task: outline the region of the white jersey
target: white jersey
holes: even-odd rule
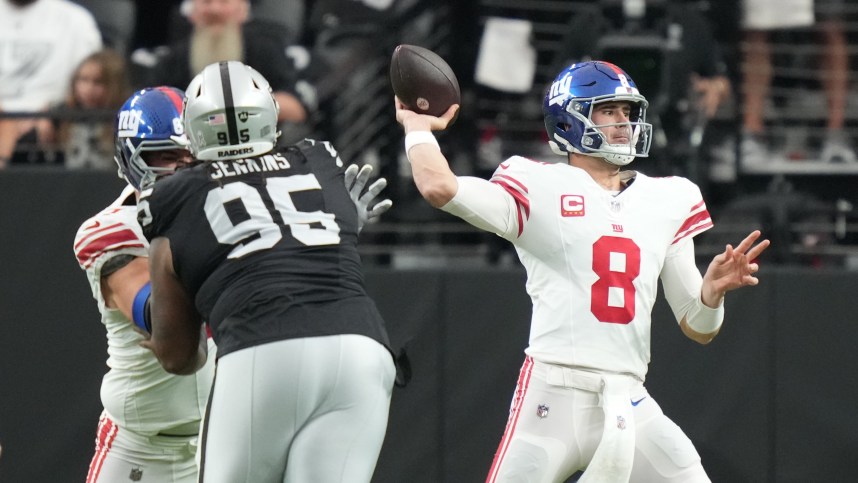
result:
[[[84,269],[107,331],[109,372],[104,377],[101,388],[102,403],[110,418],[121,427],[144,434],[170,433],[191,434],[196,433],[207,402],[214,371],[214,355],[212,343],[206,365],[192,376],[178,376],[167,373],[151,351],[140,346],[143,336],[134,329],[134,323],[119,310],[107,307],[101,291],[101,272],[106,262],[119,255],[148,257],[148,244],[136,220],[137,212],[133,189],[127,186],[117,200],[81,225],[75,237],[74,250],[80,267]]]
[[[689,238],[711,227],[712,223],[698,187],[685,178],[652,178],[629,170],[621,175],[634,181],[619,194],[610,193],[595,182],[587,172],[564,163],[548,164],[514,156],[499,165],[491,180],[502,195],[492,196],[483,179],[459,178],[459,192],[443,209],[459,216],[481,228],[493,231],[514,244],[528,275],[526,288],[533,304],[530,338],[526,353],[538,361],[617,373],[629,373],[644,381],[650,357],[651,312],[656,299],[659,275],[667,257]],[[480,197],[462,195],[475,183],[483,189]]]
[[[94,18],[84,7],[67,0],[39,0],[29,5],[17,7],[7,0],[0,0],[0,108],[6,111],[40,111],[60,102],[65,98],[74,71],[82,60],[102,47],[101,35]]]

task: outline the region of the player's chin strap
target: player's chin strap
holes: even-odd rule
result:
[[[630,478],[635,448],[635,425],[630,396],[630,388],[635,382],[630,376],[598,374],[559,366],[550,366],[546,381],[551,385],[576,388],[600,394],[600,403],[605,416],[602,438],[586,470],[578,483],[627,483]]]

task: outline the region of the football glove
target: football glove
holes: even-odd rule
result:
[[[386,186],[387,182],[385,178],[379,178],[374,182],[363,192],[371,174],[373,169],[371,165],[366,164],[359,168],[355,163],[347,167],[344,174],[345,186],[348,191],[350,196],[356,207],[358,215],[358,234],[368,221],[376,218],[388,210],[389,210],[393,203],[390,199],[385,199],[377,203],[369,209],[370,205]]]

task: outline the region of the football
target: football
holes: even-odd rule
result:
[[[390,79],[393,90],[396,95],[409,109],[421,114],[428,114],[434,116],[439,116],[445,113],[451,105],[460,103],[461,94],[457,78],[448,64],[439,56],[430,50],[418,46],[403,44],[396,47],[391,58],[390,71]]]

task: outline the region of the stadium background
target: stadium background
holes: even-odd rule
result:
[[[768,266],[763,262],[760,287],[730,294],[724,332],[709,346],[701,347],[683,337],[662,299],[654,315],[649,391],[694,441],[714,482],[768,482],[851,481],[858,472],[858,419],[854,416],[858,390],[853,371],[858,367],[856,273],[841,269]],[[0,482],[83,482],[93,449],[95,426],[101,408],[98,396],[100,380],[106,369],[106,344],[96,308],[71,251],[72,241],[79,222],[112,200],[123,184],[112,173],[17,171],[0,175],[0,445]],[[394,344],[407,346],[415,375],[409,387],[395,390],[388,432],[374,481],[380,483],[482,482],[505,424],[509,403],[527,339],[529,303],[524,291],[525,272],[517,267],[397,269],[371,264],[366,271],[368,286],[387,321]]]
[[[730,295],[724,331],[714,343],[702,348],[682,337],[662,299],[654,315],[649,391],[694,441],[713,482],[765,482],[852,481],[858,472],[858,419],[855,415],[858,387],[851,373],[858,367],[858,352],[853,348],[857,333],[856,214],[831,208],[842,201],[856,203],[855,165],[821,165],[811,161],[774,163],[771,169],[745,169],[734,160],[732,179],[706,177],[716,160],[710,147],[697,161],[665,166],[700,182],[716,221],[716,229],[699,237],[701,262],[753,226],[779,241],[763,257],[762,286]],[[363,235],[368,287],[386,318],[394,343],[408,346],[415,378],[406,389],[395,389],[388,432],[374,482],[454,483],[483,481],[504,426],[528,331],[529,301],[524,291],[525,272],[486,237],[457,225],[416,198],[409,175],[390,162],[379,170],[392,181],[388,193],[397,202],[393,210]],[[122,185],[113,173],[73,172],[48,166],[16,167],[0,174],[0,441],[0,482],[83,481],[92,452],[97,418],[101,408],[98,396],[101,377],[106,371],[106,342],[97,310],[71,251],[73,236],[80,222],[114,199]],[[462,26],[483,23],[489,15],[532,19],[538,64],[532,93],[513,95],[474,86],[466,87],[465,106],[474,106],[442,143],[465,159],[488,150],[498,156],[544,148],[537,98],[546,80],[556,73],[557,53],[570,14],[588,2],[564,0],[475,0],[471,2],[404,2],[418,5],[396,29],[348,30],[331,34],[331,50],[357,40],[360,46],[371,44],[352,71],[342,73],[327,117],[321,119],[345,160],[365,162],[394,159],[401,150],[401,133],[390,115],[390,90],[384,79],[391,47],[400,41],[427,46],[446,56],[475,48],[475,37]],[[809,99],[814,107],[821,105],[814,72],[806,67],[815,52],[809,44],[778,44],[779,72],[793,75],[791,91],[781,91],[787,102],[768,113],[774,132],[786,136],[822,120],[826,112],[795,101]],[[729,104],[710,126],[712,144],[735,134],[737,106]],[[858,110],[852,104],[847,114],[850,127],[858,126]],[[356,115],[375,112],[373,122],[355,122]],[[474,65],[461,59],[454,67],[462,74]],[[807,248],[803,241],[814,237],[826,243]],[[858,38],[858,23],[848,24],[853,42]],[[732,61],[737,60],[738,43],[733,44]]]

